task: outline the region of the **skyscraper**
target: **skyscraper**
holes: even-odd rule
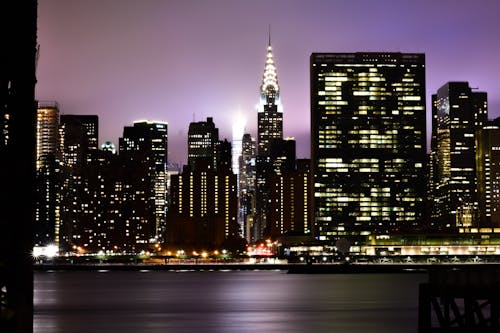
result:
[[[127,232],[131,249],[136,251],[147,249],[151,243],[163,242],[166,225],[167,195],[166,191],[167,181],[168,125],[165,121],[135,121],[132,126],[124,127],[123,137],[119,139],[119,155],[126,171],[124,183],[128,204],[126,213],[125,211]]]
[[[478,207],[478,199],[476,191],[476,132],[487,124],[487,95],[483,92],[473,92],[467,82],[448,82],[439,89],[432,97],[432,113],[431,166],[430,188],[433,205],[431,219],[433,226],[440,229],[452,227],[477,225],[479,216]]]
[[[314,183],[316,236],[323,240],[334,240],[340,238],[347,238],[353,241],[363,241],[368,234],[383,234],[394,230],[417,227],[421,221],[425,194],[424,169],[426,157],[425,58],[424,54],[382,53],[313,53],[310,58],[311,102],[311,149]]]
[[[270,36],[269,38],[263,77],[260,89],[260,101],[258,109],[258,143],[256,163],[256,210],[253,237],[256,240],[266,236],[264,231],[268,230],[267,225],[267,219],[269,212],[270,180],[273,174],[273,162],[270,155],[271,151],[271,144],[273,140],[283,140],[283,116],[280,95],[280,89],[278,84],[277,71],[271,45]]]
[[[253,225],[255,213],[255,193],[256,171],[256,148],[255,139],[249,134],[247,133],[243,135],[242,142],[242,151],[240,159],[239,186],[239,212],[242,223],[244,236],[248,242],[254,241],[251,230]]]
[[[479,227],[500,227],[500,128],[497,126],[488,125],[477,131],[476,132],[476,164],[477,186],[479,217]]]
[[[60,207],[59,176],[59,108],[56,102],[39,102],[37,111],[36,134],[36,186],[35,237],[34,241],[36,246],[58,245],[59,241]]]
[[[192,122],[190,123],[188,133],[188,164],[195,169],[196,164],[203,160],[210,164],[213,168],[217,168],[217,153],[219,142],[219,137],[218,128],[216,128],[212,117],[207,117],[207,121]]]
[[[283,119],[282,108],[280,98],[280,89],[278,84],[277,71],[272,50],[270,38],[268,43],[267,52],[263,77],[260,89],[260,100],[258,112],[258,154],[262,156],[269,156],[271,140],[275,138],[278,139],[283,139]]]

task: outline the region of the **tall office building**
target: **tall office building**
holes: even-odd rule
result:
[[[91,184],[89,178],[90,167],[95,159],[98,151],[98,115],[66,115],[62,114],[60,118],[60,125],[59,129],[60,135],[61,169],[61,215],[59,245],[62,250],[67,251],[73,250],[73,246],[80,246],[83,250],[91,247],[90,241],[94,232],[95,216],[94,208],[96,204],[96,199],[90,191]]]
[[[195,169],[197,162],[202,163],[199,161],[205,160],[213,168],[217,168],[217,153],[219,142],[219,136],[218,129],[215,125],[212,117],[207,117],[207,121],[193,122],[190,123],[188,133],[188,164]]]
[[[271,41],[269,37],[264,72],[262,82],[260,88],[260,102],[258,108],[258,115],[257,134],[258,143],[256,162],[256,194],[255,192],[256,211],[252,238],[256,240],[269,236],[264,233],[269,229],[267,219],[269,214],[270,180],[273,175],[273,161],[270,155],[273,140],[283,140],[283,118],[282,107],[280,97],[280,90],[277,75],[277,70],[271,45]]]
[[[59,241],[60,208],[59,173],[59,108],[56,102],[38,102],[36,126],[36,175],[35,232],[34,245],[43,247],[50,245],[58,245]]]
[[[119,139],[119,154],[125,169],[124,189],[128,205],[124,214],[131,250],[143,250],[148,248],[150,243],[163,243],[166,225],[167,195],[166,189],[167,181],[168,123],[159,121],[136,121],[133,125],[124,128],[123,137]]]
[[[311,102],[311,149],[314,180],[314,193],[316,236],[323,240],[332,240],[344,238],[362,242],[368,234],[384,234],[391,231],[418,227],[422,219],[425,191],[426,129],[425,76],[425,54],[385,53],[313,53],[310,58]]]
[[[479,217],[478,197],[476,191],[476,132],[487,124],[487,95],[483,92],[474,92],[467,82],[448,82],[439,89],[432,97],[432,113],[431,166],[430,189],[433,203],[431,221],[434,227],[439,229],[462,226],[466,227],[477,225]]]

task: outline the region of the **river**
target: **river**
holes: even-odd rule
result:
[[[284,271],[190,271],[186,272],[154,271],[52,271],[35,273],[34,298],[34,333],[91,333],[96,332],[111,333],[148,332],[315,332],[417,332],[418,304],[418,285],[427,280],[427,275],[422,273],[382,274],[288,274]]]

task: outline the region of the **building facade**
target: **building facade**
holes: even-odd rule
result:
[[[243,227],[243,237],[249,242],[254,241],[252,234],[252,230],[254,221],[256,205],[255,198],[256,189],[255,185],[256,181],[256,144],[255,139],[249,134],[247,133],[243,135],[242,144],[242,151],[239,163],[239,212]]]
[[[119,156],[124,169],[123,190],[127,204],[124,211],[125,227],[129,245],[133,251],[147,250],[151,244],[163,243],[166,227],[167,195],[167,166],[168,144],[168,125],[165,121],[135,121],[132,126],[124,127],[123,137],[119,138]]]
[[[59,165],[60,161],[59,150],[59,108],[56,102],[39,102],[37,110],[36,131],[36,190],[35,213],[35,224],[34,245],[42,247],[53,245],[58,246],[59,240],[60,210],[60,169]]]
[[[436,229],[477,226],[479,219],[479,212],[477,188],[476,159],[476,132],[482,129],[487,123],[487,95],[483,92],[474,92],[467,82],[448,82],[439,89],[436,94],[432,95],[432,113],[431,166],[430,188],[433,205],[431,219],[432,226]]]
[[[206,159],[213,169],[217,168],[217,163],[219,139],[219,132],[213,121],[213,117],[207,117],[207,121],[192,122],[190,123],[188,133],[188,164],[195,169],[195,163]]]
[[[311,149],[314,195],[316,236],[322,240],[333,240],[343,238],[363,242],[369,234],[385,234],[391,231],[417,228],[422,221],[425,186],[426,136],[425,54],[385,53],[313,53],[310,58],[311,102]]]
[[[96,203],[95,192],[91,190],[94,186],[89,173],[97,155],[98,149],[98,115],[68,115],[62,114],[60,118],[59,132],[61,159],[61,211],[60,209],[61,219],[59,231],[59,245],[62,251],[71,251],[78,246],[84,251],[89,250],[93,245],[95,225],[95,211]]]
[[[262,82],[260,88],[260,102],[258,108],[257,138],[258,142],[256,162],[256,209],[252,231],[252,238],[257,240],[267,236],[265,233],[269,228],[267,219],[269,214],[270,184],[270,179],[273,175],[273,161],[270,156],[271,152],[271,145],[274,140],[283,140],[283,112],[280,97],[280,90],[277,75],[277,70],[272,49],[270,39],[269,41],[266,57],[264,72]]]

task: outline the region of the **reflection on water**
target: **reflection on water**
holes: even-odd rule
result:
[[[423,274],[323,274],[313,275],[287,274],[281,271],[181,272],[156,271],[138,272],[129,271],[123,272],[104,271],[100,272],[36,272],[35,277],[35,306],[34,333],[143,332],[378,332],[416,332],[418,311],[418,284],[428,278]]]

